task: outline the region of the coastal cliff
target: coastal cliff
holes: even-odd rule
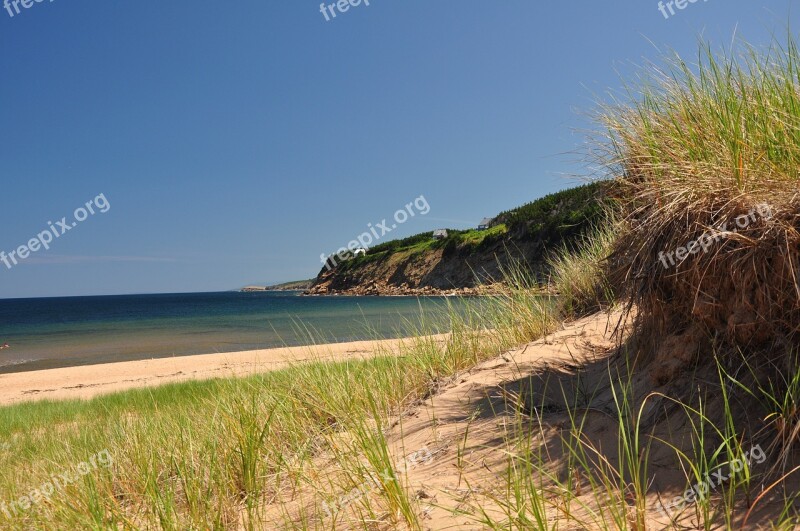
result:
[[[570,247],[592,227],[605,222],[604,205],[608,200],[608,185],[601,181],[558,192],[496,216],[485,230],[449,230],[446,238],[434,240],[432,231],[378,245],[368,250],[365,255],[353,257],[331,267],[323,267],[313,284],[305,293],[311,295],[415,295],[478,294],[492,290],[492,285],[503,277],[502,270],[513,260],[522,260],[539,280],[545,281],[547,277],[546,259],[551,252],[563,247]]]

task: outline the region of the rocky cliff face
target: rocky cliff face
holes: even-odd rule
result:
[[[510,258],[505,245],[511,241],[503,240],[477,252],[467,247],[451,249],[438,249],[417,254],[395,253],[358,267],[343,271],[338,268],[322,270],[308,293],[314,294],[402,295],[431,294],[478,294],[480,285],[489,285],[502,279],[501,264],[507,264]],[[544,273],[544,244],[540,242],[515,242],[516,251],[512,256],[525,258],[535,271]]]
[[[525,206],[499,215],[493,222],[508,228],[483,239],[477,231],[468,238],[460,238],[456,235],[434,245],[379,252],[342,263],[331,269],[323,268],[307,293],[313,295],[347,294],[366,295],[476,294],[486,290],[486,286],[503,279],[502,271],[512,259],[522,261],[538,279],[547,281],[546,259],[549,253],[562,246],[574,245],[576,239],[593,225],[599,223],[603,217],[601,204],[607,195],[599,185],[588,185],[548,196]]]

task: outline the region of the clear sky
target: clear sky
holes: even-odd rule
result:
[[[314,277],[320,269],[320,254],[335,250],[422,194],[431,208],[392,231],[384,240],[442,227],[467,228],[481,219],[576,183],[569,176],[588,173],[580,154],[596,96],[619,85],[634,65],[658,57],[658,47],[693,55],[700,33],[719,46],[729,45],[734,32],[759,45],[797,25],[797,2],[783,0],[701,0],[665,19],[654,0],[577,1],[499,0],[372,0],[326,21],[317,0],[271,0],[134,2],[129,0],[26,0],[31,5],[0,10],[0,178],[2,182],[0,249],[8,254],[66,216],[70,226],[76,210],[102,193],[111,208],[91,215],[55,240],[9,269],[0,261],[0,298],[17,297],[229,290],[251,283],[269,283]]]

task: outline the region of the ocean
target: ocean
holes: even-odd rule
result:
[[[0,350],[0,373],[17,372],[50,368],[187,355],[228,352],[277,347],[407,336],[423,318],[427,324],[439,323],[436,330],[445,331],[444,309],[447,304],[443,298],[389,297],[303,297],[297,292],[207,293],[107,296],[0,300],[0,344],[9,343],[10,349]]]

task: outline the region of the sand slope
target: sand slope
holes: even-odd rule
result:
[[[521,449],[514,436],[533,430],[533,438],[516,439],[530,442],[535,456],[540,453],[549,470],[563,478],[565,457],[562,439],[570,430],[569,408],[579,415],[584,440],[593,450],[587,452],[618,470],[619,428],[609,378],[625,360],[618,355],[618,341],[612,334],[621,314],[617,312],[591,316],[563,326],[559,331],[479,365],[442,386],[436,394],[396,418],[386,435],[394,463],[407,464],[396,471],[417,501],[423,529],[486,529],[476,517],[484,509],[498,522],[508,518],[497,502],[511,499],[505,489],[509,455],[518,455]],[[686,476],[675,461],[675,450],[665,445],[651,445],[645,517],[648,529],[664,529],[671,524],[661,508],[686,488]],[[585,473],[574,469],[576,483],[584,485],[571,493],[574,497],[569,510],[564,507],[565,493],[557,488],[545,488],[548,526],[560,529],[598,529],[597,498],[587,489]],[[654,421],[642,431],[685,446],[692,432],[682,412],[663,401],[652,400],[642,415]],[[333,516],[322,516],[322,529],[332,525],[335,517],[337,529],[364,529],[357,501],[346,504]],[[748,523],[749,528],[760,528],[760,524],[774,517],[783,505],[766,503]],[[697,528],[696,506],[690,503],[682,510],[672,514],[680,527]],[[298,510],[310,509],[311,492],[284,501]],[[529,412],[532,403],[536,412],[527,417],[532,421],[523,430],[515,411],[522,402]],[[633,374],[635,386],[648,391],[655,390],[645,370]],[[348,499],[348,492],[325,493],[329,503]],[[608,529],[616,528],[608,513],[598,518]],[[624,500],[625,511],[633,523],[632,499]],[[379,529],[392,527],[390,515],[384,515]],[[764,472],[768,465],[754,465],[754,473]],[[408,457],[425,455],[422,461]],[[725,490],[720,486],[711,497]],[[375,496],[375,488],[367,495]]]

